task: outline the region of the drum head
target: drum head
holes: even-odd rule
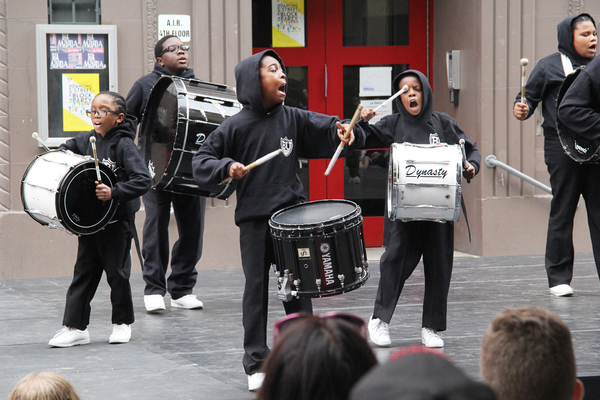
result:
[[[171,159],[173,150],[173,146],[177,133],[178,103],[178,92],[173,80],[168,78],[161,78],[153,88],[147,104],[141,124],[139,141],[141,149],[141,153],[153,179],[153,186],[159,183],[165,173]]]
[[[600,142],[586,138],[572,131],[559,120],[557,112],[556,121],[557,119],[557,132],[565,153],[575,161],[581,163],[596,163],[600,158]],[[560,88],[556,103],[556,109],[558,110],[564,96],[583,68],[584,67],[580,67],[567,76],[563,82]]]
[[[281,227],[287,226],[292,227],[296,227],[301,225],[306,227],[327,225],[336,223],[348,216],[354,214],[358,211],[360,214],[360,209],[357,204],[346,200],[323,200],[304,203],[286,208],[275,213],[271,219],[272,223]]]
[[[94,161],[90,160],[79,164],[70,170],[62,180],[56,200],[57,217],[66,229],[76,234],[83,235],[93,234],[104,228],[114,215],[119,204],[116,200],[102,201],[97,198],[95,192],[97,177]],[[107,165],[99,164],[103,184],[113,187],[116,183],[116,175]]]

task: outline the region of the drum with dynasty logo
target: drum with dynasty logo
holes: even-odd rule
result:
[[[442,222],[451,221],[455,222],[459,219],[461,203],[462,163],[462,153],[460,145],[450,145],[442,143],[433,145],[428,144],[395,143],[391,145],[388,179],[387,206],[388,215],[391,220],[399,219],[403,221],[416,221],[420,220]]]

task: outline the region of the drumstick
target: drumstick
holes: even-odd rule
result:
[[[40,146],[44,148],[46,151],[50,151],[50,150],[41,139],[40,137],[39,139],[39,135],[37,132],[33,132],[32,134],[32,138],[36,140]]]
[[[244,167],[244,171],[248,171],[268,161],[282,153],[282,149],[279,149],[272,152],[271,152],[264,156],[249,164]],[[229,177],[224,180],[220,183],[224,184],[228,182],[234,178],[230,177]]]
[[[468,164],[465,147],[465,141],[464,139],[460,139],[459,142],[460,145],[463,158],[462,165],[463,163],[463,169],[467,169],[468,168]],[[467,179],[467,183],[470,183],[470,179]]]
[[[95,142],[96,144],[96,138],[92,135],[89,140],[91,144],[92,147],[95,164],[95,166],[97,177],[99,183],[102,183],[101,179],[101,175],[100,173],[98,160],[97,156],[96,147]]]
[[[521,103],[524,103],[525,95],[526,75],[526,68],[528,64],[528,59],[523,57],[520,61],[521,69]]]
[[[331,171],[341,152],[345,144],[342,140],[337,148],[325,172],[325,176],[328,176]],[[360,115],[363,105],[359,104],[356,109],[352,119],[349,126],[346,130],[344,137],[345,139],[348,138],[354,126]]]
[[[373,108],[373,112],[375,112],[383,106],[393,100],[400,95],[408,91],[408,89],[409,89],[407,85],[404,85],[400,91],[399,91],[395,94],[382,103],[374,109]]]

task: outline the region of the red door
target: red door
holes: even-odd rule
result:
[[[381,0],[375,8],[372,3],[361,0],[305,0],[306,47],[275,48],[288,69],[288,96],[285,104],[297,106],[347,119],[351,118],[358,104],[378,104],[390,95],[370,96],[361,91],[362,82],[381,67],[385,72],[383,78],[376,76],[379,85],[388,83],[391,95],[391,78],[406,69],[417,69],[429,76],[431,67],[431,42],[432,0]],[[386,148],[376,151],[360,151],[345,160],[338,160],[330,175],[324,176],[329,160],[303,160],[299,166],[299,174],[304,183],[309,200],[330,199],[349,199],[361,206],[367,247],[377,247],[382,245],[383,221],[387,176],[387,168],[382,162],[377,166],[372,155],[385,154]],[[265,19],[258,21],[259,16],[270,6],[270,1],[254,0],[253,32],[257,36],[258,25],[266,25]],[[254,47],[254,53],[268,48],[263,42],[260,47]]]

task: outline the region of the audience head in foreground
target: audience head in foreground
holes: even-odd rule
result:
[[[576,365],[570,330],[557,314],[540,307],[505,309],[493,319],[483,339],[480,357],[481,378],[492,387],[500,400],[578,400],[584,397],[583,383],[576,377]]]
[[[308,314],[296,313],[279,320],[275,326],[274,346],[263,367],[265,378],[257,397],[258,400],[273,400],[277,399],[296,400],[347,400],[352,385],[376,364],[377,360],[366,339],[366,327],[363,320],[350,314],[327,314],[321,317]]]
[[[30,373],[18,382],[9,396],[9,400],[79,400],[80,398],[71,384],[63,377],[53,372],[42,372],[38,373]]]
[[[447,359],[445,355],[440,350],[432,349],[422,346],[412,346],[394,352],[388,362],[374,369],[362,378],[353,389],[349,400],[371,400],[375,398],[383,400],[495,400],[496,398],[492,390],[486,385],[471,378]]]

